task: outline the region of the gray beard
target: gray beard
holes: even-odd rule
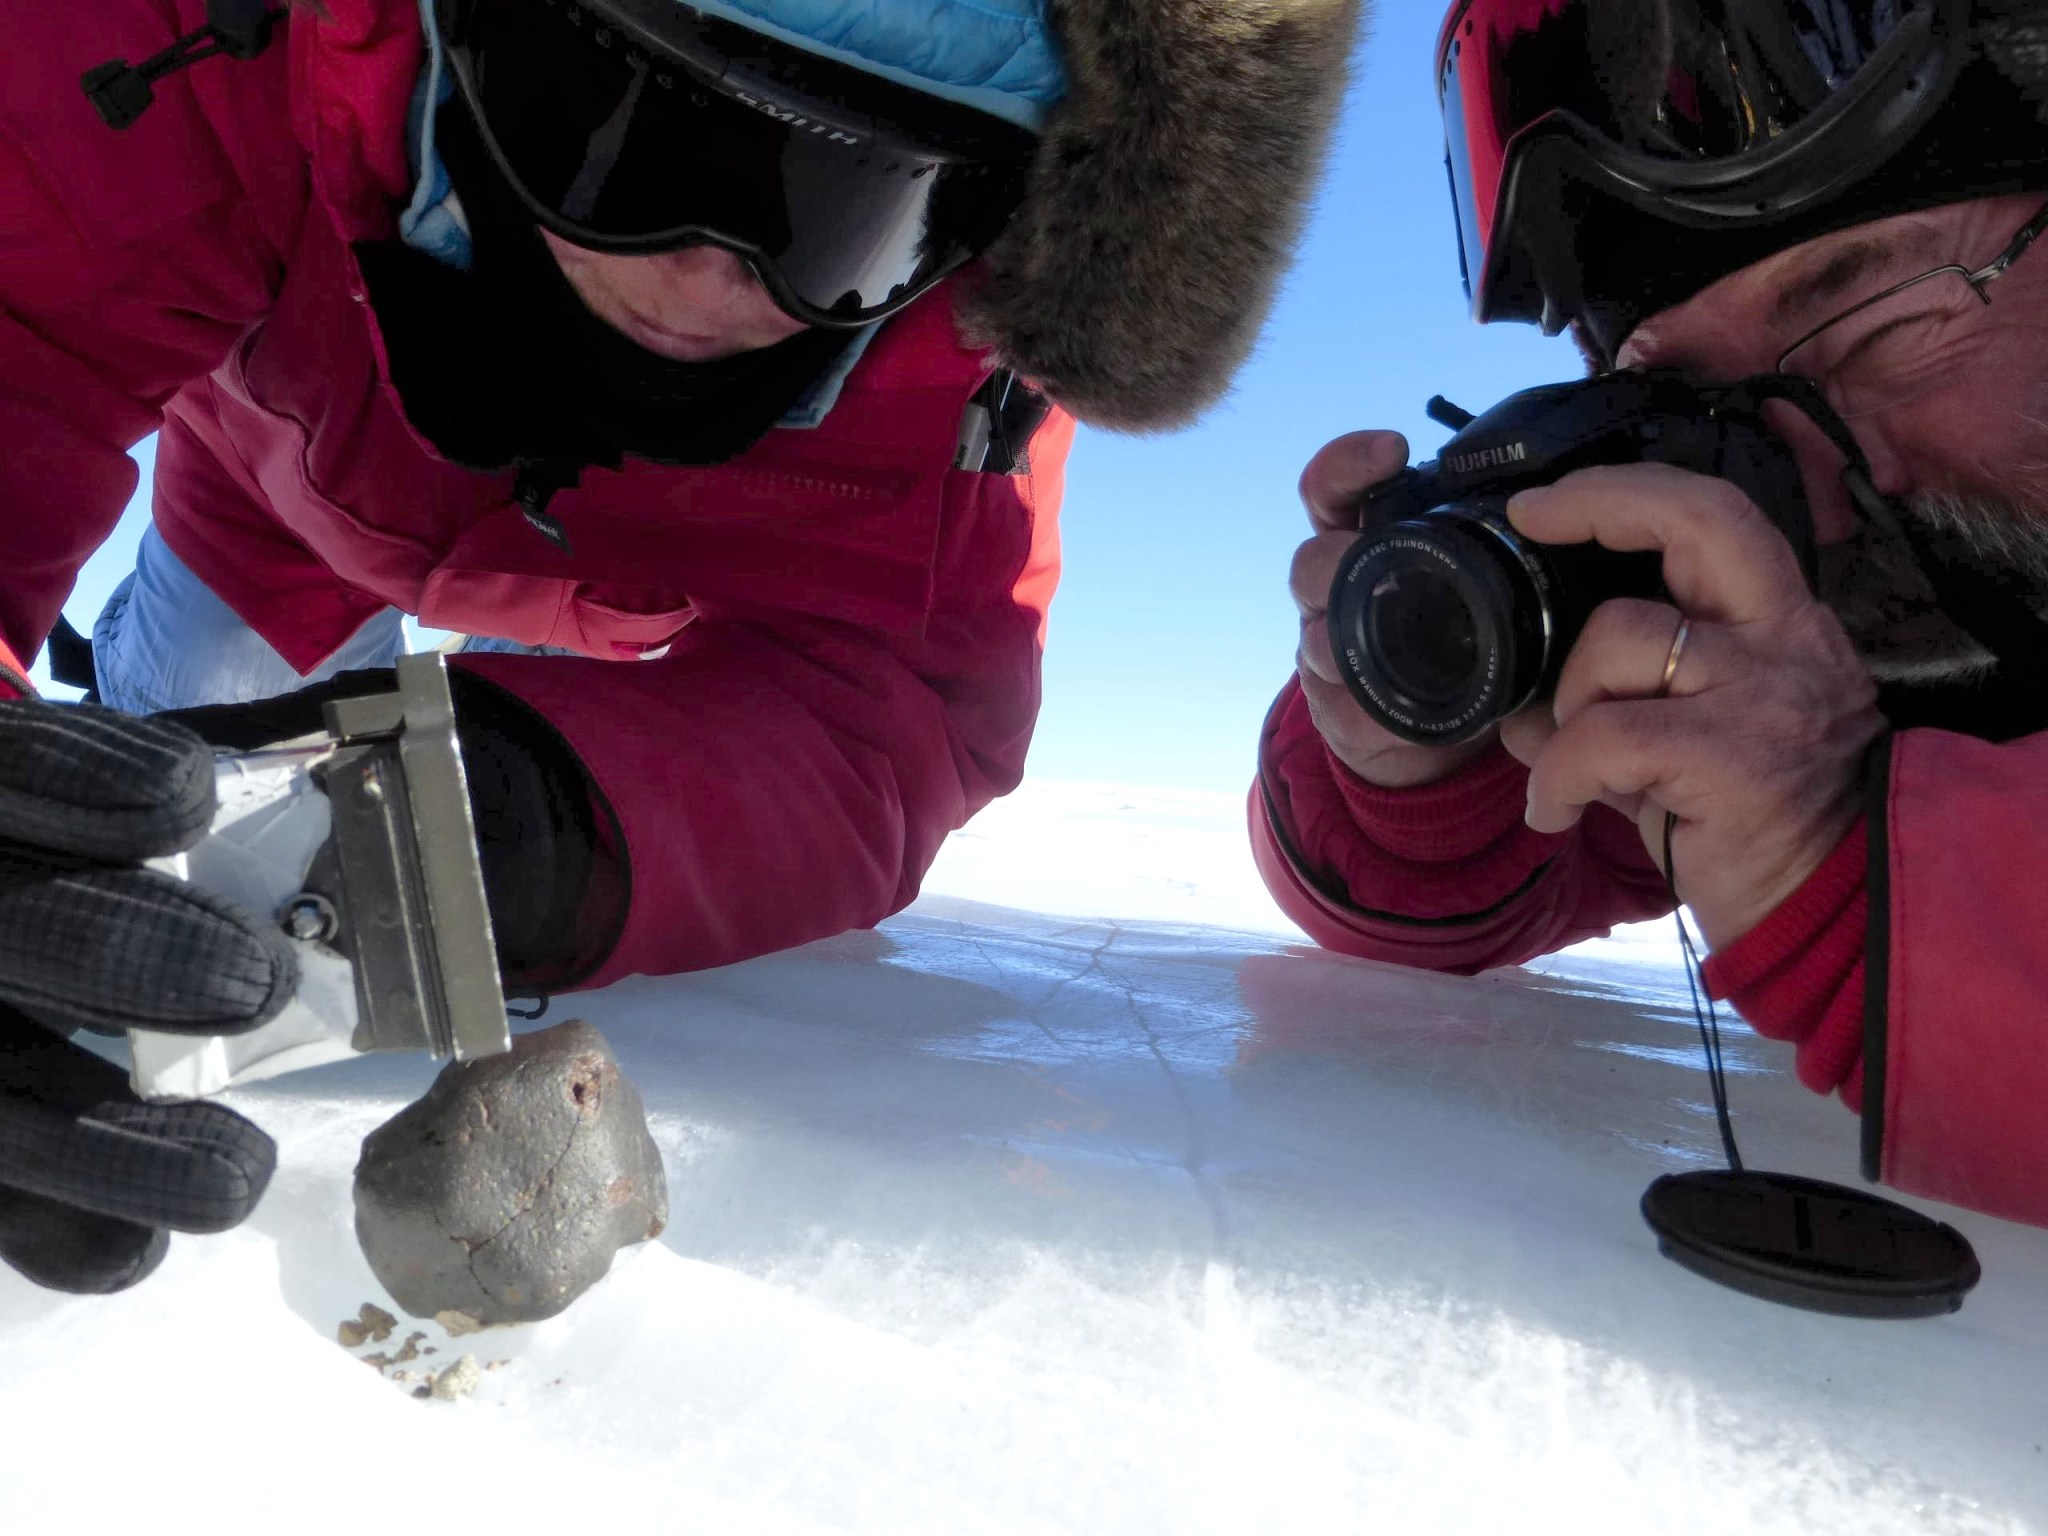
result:
[[[1874,677],[1881,682],[1927,682],[1965,680],[1983,674],[1992,664],[1992,656],[1939,611],[1932,591],[1907,545],[1866,523],[1860,523],[1850,540],[1818,548],[1819,597],[1833,610]],[[1904,515],[1949,536],[1961,552],[1994,570],[2016,574],[2032,590],[2048,596],[2048,521],[2028,507],[2006,498],[1925,492],[1906,499]]]

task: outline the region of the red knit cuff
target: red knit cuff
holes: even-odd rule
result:
[[[1414,863],[1436,864],[1462,862],[1494,846],[1504,836],[1522,824],[1526,805],[1527,769],[1496,742],[1487,752],[1442,781],[1408,788],[1390,789],[1368,784],[1325,748],[1331,775],[1356,825],[1376,847],[1397,858]]]
[[[27,677],[27,669],[23,667],[4,641],[0,641],[0,698],[11,697],[33,697],[34,691]]]
[[[1852,1106],[1860,1102],[1864,967],[1867,920],[1867,833],[1860,821],[1807,881],[1751,931],[1707,960],[1702,971],[1711,997],[1731,1002],[1762,1036],[1795,1044],[1799,1079],[1817,1092],[1841,1091]]]
[[[1811,950],[1819,939],[1838,924],[1852,903],[1861,904],[1867,872],[1867,832],[1860,820],[1805,882],[1751,930],[1707,959],[1702,969],[1711,996],[1720,1001],[1751,990]]]

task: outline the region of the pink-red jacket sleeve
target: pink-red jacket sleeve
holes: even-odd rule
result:
[[[1906,1190],[2038,1225],[2048,1225],[2048,1093],[2048,879],[2048,733],[1999,745],[1936,730],[1907,730],[1895,736],[1869,828],[1870,941],[1865,958],[1864,1172]]]
[[[2048,895],[2035,871],[2048,849],[2048,735],[1998,745],[1933,730],[1907,730],[1878,755],[1870,815],[1789,899],[1706,964],[1714,995],[1730,998],[1762,1035],[1795,1043],[1799,1077],[1817,1091],[1836,1090],[1863,1115],[1864,1174],[1909,1192],[2048,1227],[2048,1065],[2038,1018],[2048,987]]]
[[[1366,785],[1332,756],[1316,730],[1297,682],[1291,679],[1266,718],[1248,814],[1255,860],[1279,906],[1321,945],[1365,958],[1463,974],[1521,962],[1671,909],[1662,881],[1631,822],[1598,805],[1566,835],[1536,834],[1525,825],[1526,771],[1498,747],[1445,781],[1421,788],[1394,792]]]
[[[895,638],[867,629],[780,614],[701,612],[660,662],[622,663],[552,657],[476,656],[459,662],[524,698],[568,740],[615,818],[627,852],[631,888],[623,933],[590,983],[717,966],[877,922],[910,902],[946,834],[1019,781],[1038,705],[1045,620],[1058,570],[1056,514],[1074,423],[1055,411],[1031,443],[1028,476],[948,473],[933,613],[920,636]]]
[[[189,73],[161,85],[149,114],[124,134],[106,127],[78,87],[79,73],[115,53],[141,59],[204,22],[204,0],[130,0],[126,3],[10,7],[0,59],[0,636],[20,658],[33,657],[49,632],[82,562],[106,536],[135,488],[136,471],[126,451],[156,427],[163,404],[179,386],[212,370],[270,302],[282,229],[303,207],[301,157],[288,135],[282,58]],[[231,148],[215,127],[222,120],[247,119]],[[260,216],[250,178],[267,191]]]

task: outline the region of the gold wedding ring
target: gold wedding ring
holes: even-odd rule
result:
[[[1661,680],[1653,697],[1660,699],[1668,697],[1689,638],[1690,621],[1688,617],[1681,616],[1681,620],[1673,639],[1663,668]]]

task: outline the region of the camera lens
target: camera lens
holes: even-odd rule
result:
[[[1372,717],[1397,735],[1420,744],[1446,745],[1471,739],[1530,699],[1545,669],[1552,619],[1546,600],[1553,586],[1541,553],[1515,535],[1496,501],[1450,504],[1366,531],[1347,553],[1333,585],[1329,613],[1333,648],[1351,692]]]
[[[1470,687],[1481,656],[1477,627],[1458,585],[1434,568],[1419,565],[1391,569],[1375,584],[1367,611],[1371,645],[1391,683],[1402,692],[1421,700],[1443,702],[1455,699]]]

